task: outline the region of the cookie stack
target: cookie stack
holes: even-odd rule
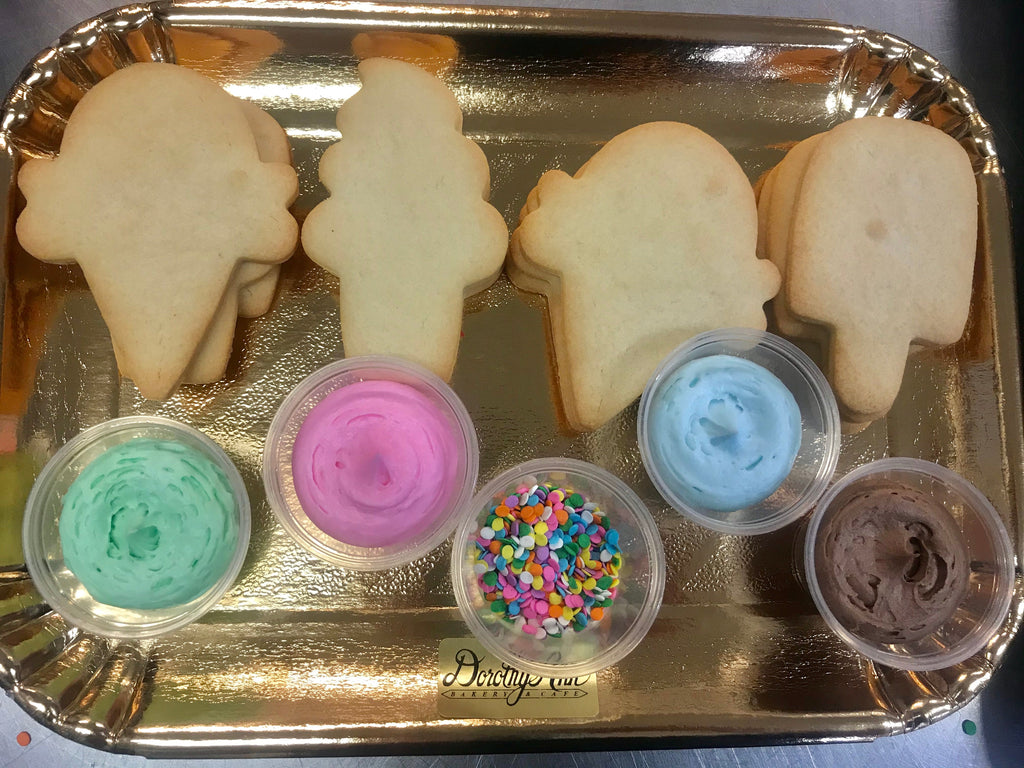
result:
[[[17,222],[18,239],[28,252],[45,262],[79,263],[109,330],[120,370],[135,381],[142,395],[153,400],[166,398],[180,382],[209,382],[222,377],[230,356],[236,317],[265,312],[274,294],[278,264],[291,256],[298,238],[298,225],[288,210],[299,190],[284,132],[269,115],[238,100],[199,73],[169,64],[145,63],[118,70],[92,88],[76,107],[66,127],[59,157],[28,160],[17,178],[27,204]]]
[[[897,398],[910,346],[939,347],[955,343],[962,335],[969,312],[977,235],[977,189],[969,158],[954,138],[924,123],[885,117],[867,117],[840,124],[826,133],[812,136],[795,146],[761,183],[758,207],[761,224],[760,255],[771,260],[783,275],[783,288],[773,302],[775,319],[782,334],[822,341],[827,349],[827,373],[848,430],[854,430],[885,415]]]
[[[741,167],[723,145],[695,127],[674,121],[639,125],[611,139],[572,177],[557,169],[544,174],[530,193],[512,240],[509,275],[524,290],[543,293],[547,298],[558,381],[568,423],[577,430],[596,430],[637,397],[661,360],[678,345],[699,333],[721,327],[766,328],[763,305],[778,291],[780,277],[772,263],[756,257],[757,215],[752,189]]]

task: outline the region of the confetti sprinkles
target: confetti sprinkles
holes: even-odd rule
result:
[[[485,523],[477,533],[474,570],[491,611],[523,631],[540,639],[550,636],[557,637],[570,630],[578,631],[602,621],[616,597],[623,557],[619,549],[619,535],[597,506],[578,493],[549,484],[522,486],[490,509]]]

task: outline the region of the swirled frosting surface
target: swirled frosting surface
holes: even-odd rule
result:
[[[433,400],[412,386],[388,380],[367,380],[350,384],[329,394],[309,412],[298,432],[293,450],[292,471],[296,493],[305,513],[316,526],[333,538],[358,547],[385,547],[403,544],[425,528],[437,524],[456,490],[462,442],[453,423]]]
[[[771,496],[791,471],[801,443],[801,415],[794,397],[782,381],[762,366],[738,356],[716,355],[694,360],[678,368],[662,386],[651,407],[650,424],[651,445],[661,473],[677,494],[693,505],[717,511],[731,511],[751,506]]]
[[[107,450],[85,467],[66,492],[58,526],[65,563],[95,600],[113,606],[132,609],[156,609],[187,603],[209,590],[225,574],[236,548],[239,534],[235,498],[226,474],[200,451],[182,443],[164,439],[136,438]]]

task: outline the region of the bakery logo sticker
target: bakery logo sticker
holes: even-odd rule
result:
[[[589,718],[598,715],[598,703],[596,675],[562,678],[547,678],[529,674],[514,668],[494,658],[473,639],[448,638],[441,641],[438,686],[438,706],[440,716],[448,718],[478,718],[497,719],[520,718]]]

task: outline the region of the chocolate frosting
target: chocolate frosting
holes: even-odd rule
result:
[[[930,635],[952,616],[969,586],[969,562],[964,537],[955,519],[937,502],[925,493],[900,484],[885,484],[851,498],[827,523],[819,540],[819,580],[824,598],[841,623],[864,640],[889,644],[911,642]]]

